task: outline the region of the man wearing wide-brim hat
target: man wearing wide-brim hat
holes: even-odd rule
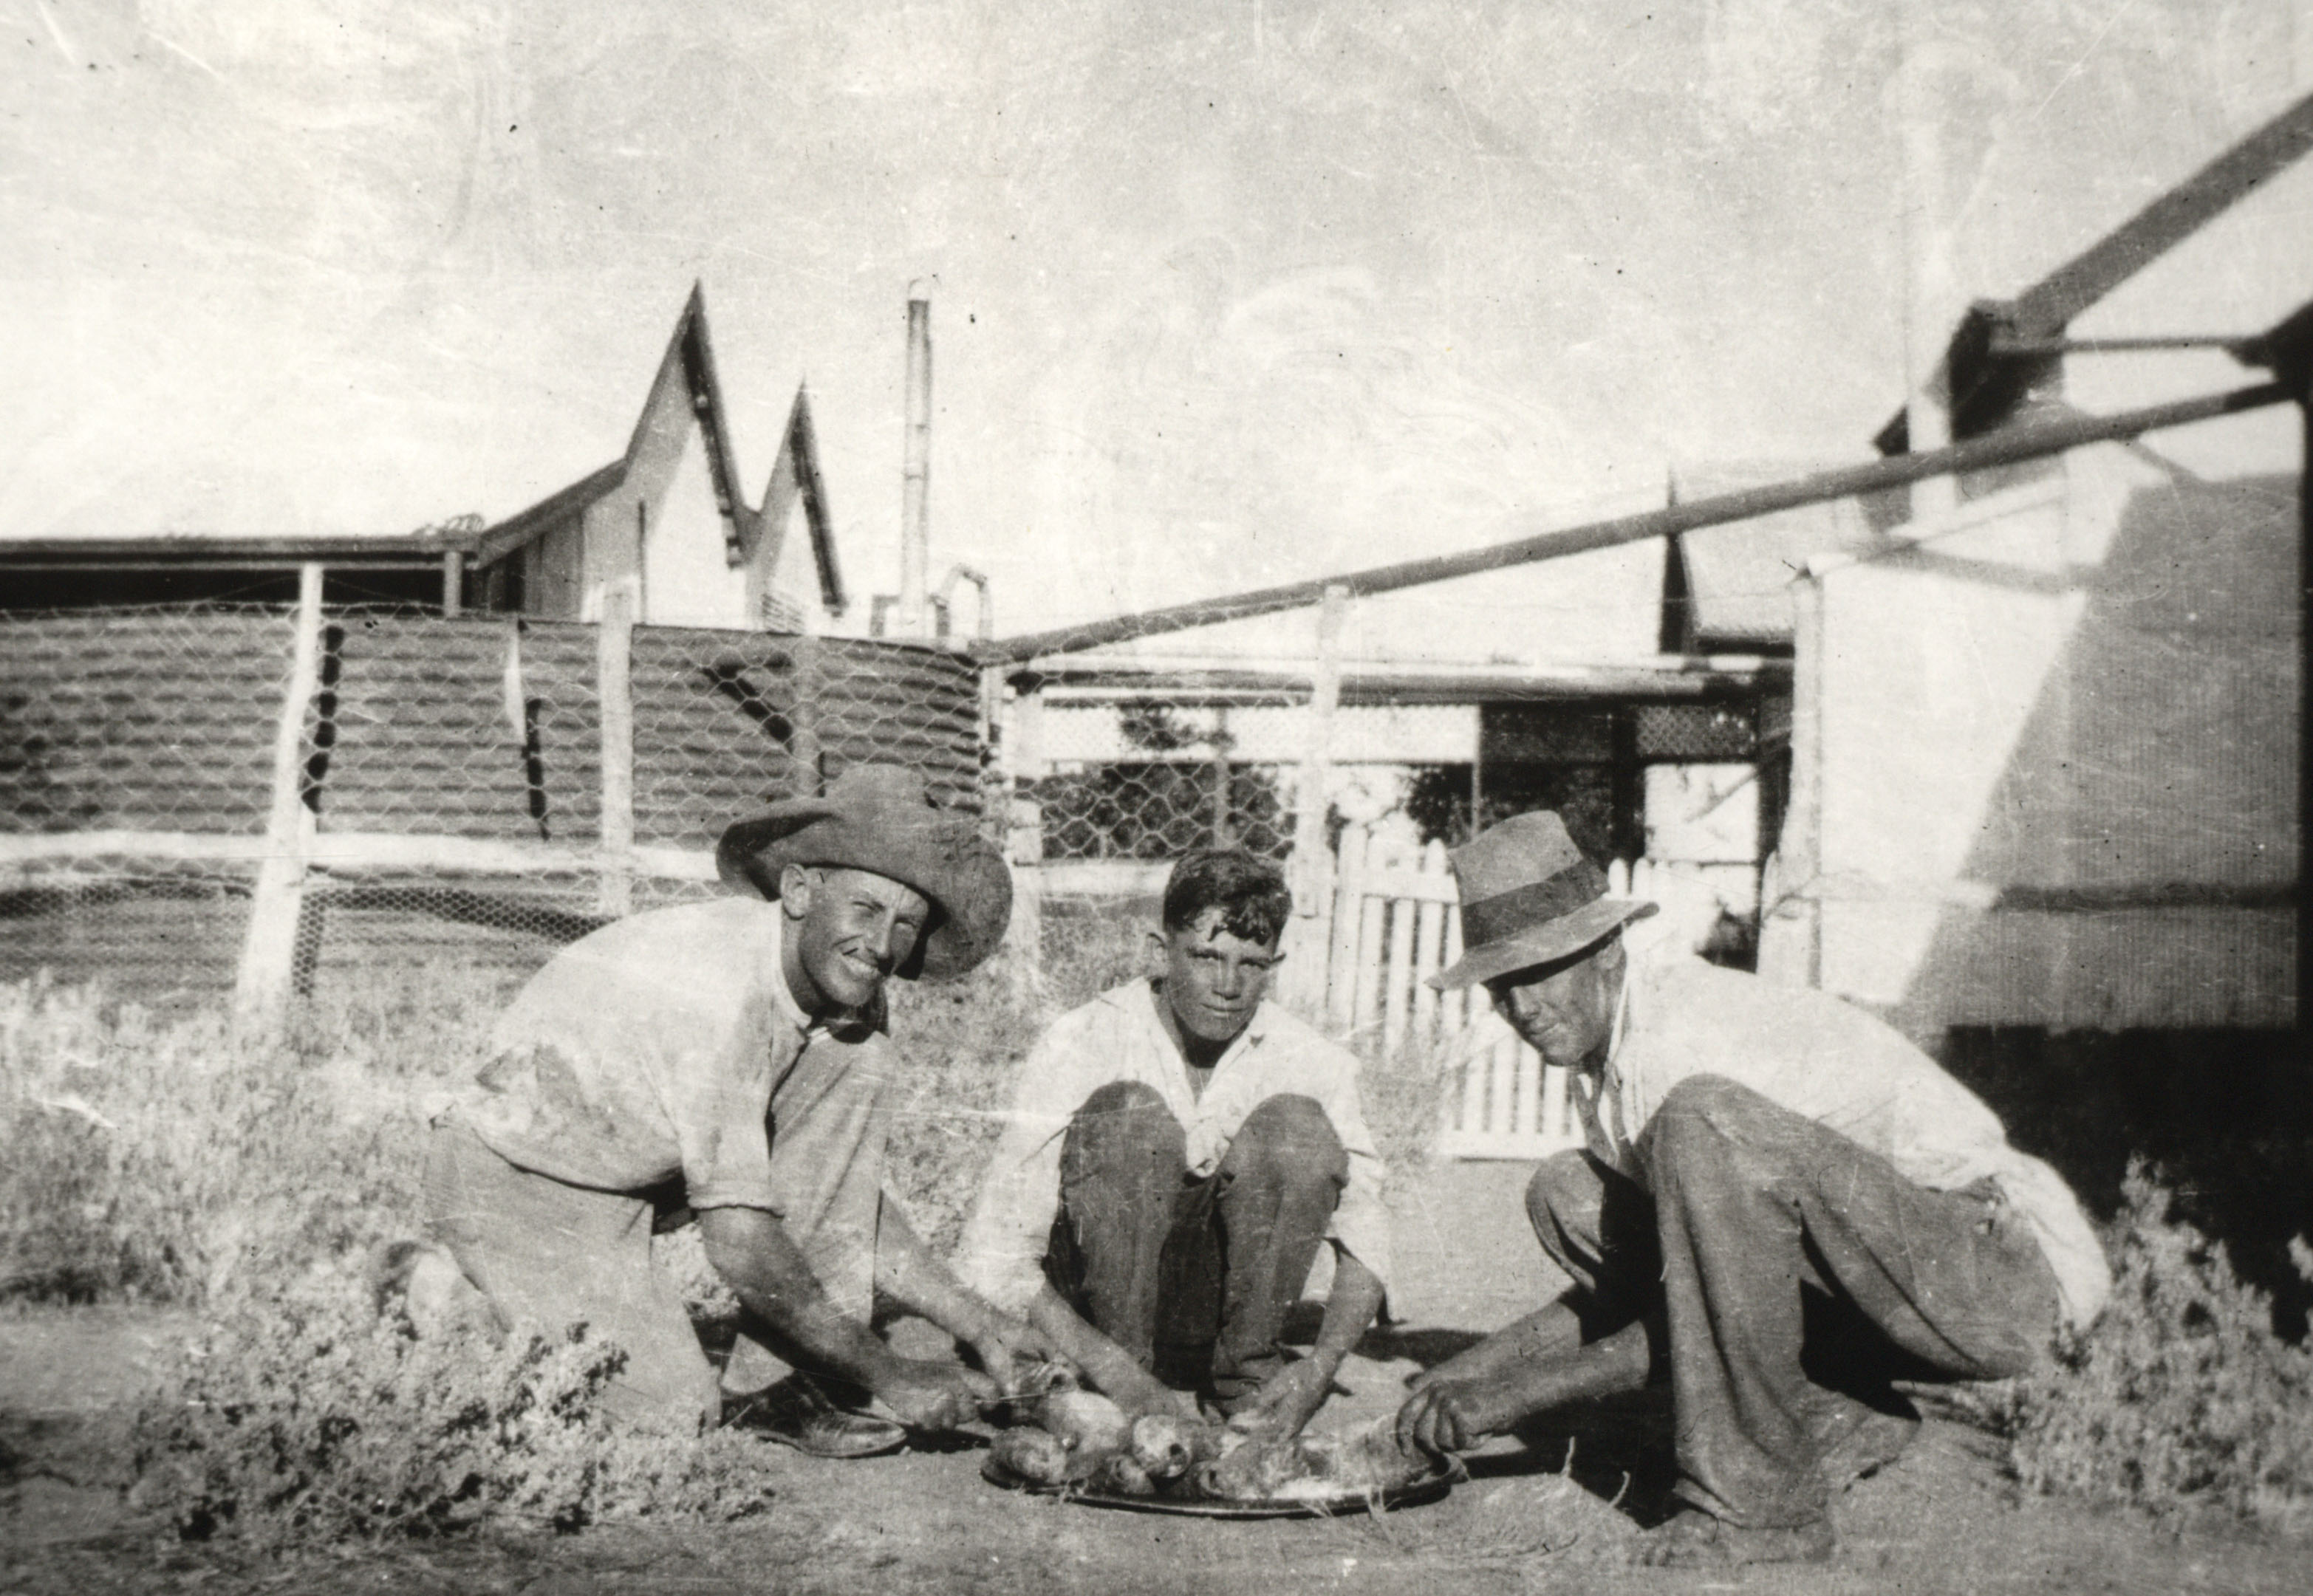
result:
[[[688,1431],[719,1420],[727,1399],[775,1437],[825,1455],[864,1455],[900,1445],[907,1429],[952,1429],[1007,1381],[1028,1332],[970,1293],[921,1245],[883,1190],[883,1144],[899,1063],[883,1028],[886,978],[961,975],[994,951],[1009,916],[1010,877],[970,817],[934,806],[919,776],[893,766],[849,768],[821,796],[790,798],[728,828],[717,850],[720,873],[737,895],[637,913],[564,948],[523,989],[496,1025],[492,1060],[435,1130],[425,1182],[431,1229],[506,1328],[523,1321],[552,1336],[580,1319],[629,1355],[609,1396],[615,1415],[638,1425]],[[698,1219],[708,1259],[743,1304],[740,1341],[719,1381],[693,1332],[677,1287],[650,1257],[654,1220],[686,1207]],[[870,1301],[878,1293],[967,1343],[992,1380],[954,1361],[903,1357],[870,1330]]]
[[[2084,1326],[2109,1292],[2109,1270],[2071,1193],[2045,1164],[2013,1150],[1992,1111],[1892,1028],[1831,995],[1717,967],[1665,945],[1637,952],[1625,945],[1653,905],[1615,897],[1555,814],[1541,811],[1507,820],[1454,853],[1466,953],[1433,982],[1446,990],[1482,983],[1496,1008],[1551,1065],[1567,1067],[1587,1145],[1543,1161],[1526,1194],[1538,1240],[1571,1284],[1561,1297],[1419,1377],[1397,1419],[1403,1444],[1457,1451],[1543,1411],[1667,1378],[1675,1407],[1680,1513],[1640,1544],[1644,1562],[1703,1564],[1822,1558],[1834,1548],[1831,1500],[1851,1479],[1899,1452],[1918,1420],[1893,1381],[2004,1378],[2035,1364],[2060,1320]]]

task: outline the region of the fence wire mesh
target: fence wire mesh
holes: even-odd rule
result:
[[[334,610],[322,615],[294,753],[295,837],[269,836],[279,728],[294,686],[298,618],[277,609],[99,610],[0,617],[0,978],[99,977],[127,995],[210,995],[234,983],[261,861],[289,847],[306,862],[295,899],[295,980],[303,990],[379,962],[488,964],[519,973],[618,912],[716,893],[712,845],[729,820],[773,799],[819,790],[852,763],[893,761],[921,771],[937,801],[977,812],[982,808],[979,675],[964,661],[929,648],[853,640],[637,626],[621,662],[596,625]],[[606,851],[606,802],[620,806],[633,849]]]
[[[1252,688],[1227,697],[1203,680],[1051,687],[1030,680],[1007,718],[1014,744],[1013,859],[1037,869],[1043,892],[1063,914],[1143,912],[1166,864],[1196,846],[1235,845],[1289,865],[1305,782],[1322,782],[1310,833],[1324,851],[1288,874],[1315,916],[1337,913],[1345,833],[1362,832],[1377,849],[1460,845],[1482,828],[1535,808],[1554,810],[1593,857],[1666,867],[1649,878],[1680,906],[1682,934],[1706,955],[1742,963],[1755,945],[1760,864],[1781,820],[1788,741],[1761,734],[1775,696],[1752,691],[1681,700],[1607,691],[1556,698],[1517,696],[1341,705],[1321,721],[1307,701]],[[1320,983],[1361,980],[1379,952],[1361,945],[1325,956]],[[1308,760],[1322,736],[1323,759]]]
[[[1161,861],[1202,846],[1239,846],[1265,858],[1282,859],[1290,852],[1297,771],[1266,747],[1263,759],[1247,759],[1228,708],[1195,705],[1153,696],[1120,702],[1053,706],[1042,716],[1042,769],[1022,777],[1017,793],[1036,803],[1042,820],[1042,858],[1047,861]]]
[[[159,830],[229,834],[262,830],[267,813],[276,724],[291,664],[294,630],[281,613],[224,611],[207,615],[73,613],[0,626],[0,794],[12,829],[50,833]]]
[[[1006,827],[1016,861],[1074,870],[1053,890],[1145,894],[1153,871],[1196,846],[1226,844],[1287,861],[1314,723],[1306,703],[1227,701],[1163,688],[1039,704],[1033,728],[1013,715],[1009,790],[998,789],[978,671],[947,651],[879,641],[646,626],[614,636],[592,624],[331,609],[312,630],[311,676],[298,676],[299,617],[277,608],[66,611],[0,617],[0,978],[99,976],[128,994],[213,994],[234,984],[251,934],[251,901],[267,855],[298,857],[292,978],[306,991],[375,965],[446,961],[521,973],[562,943],[621,913],[717,892],[711,847],[729,820],[776,797],[818,790],[850,764],[884,759],[922,771],[937,799]],[[1757,761],[1781,748],[1750,703],[1344,707],[1330,722],[1320,874],[1343,826],[1376,824],[1456,843],[1499,807],[1551,802],[1599,837],[1637,836],[1735,877],[1755,868],[1746,838],[1770,832],[1781,796]],[[295,709],[290,834],[274,812],[280,725]],[[1695,824],[1687,808],[1711,820],[1710,846],[1673,844]]]

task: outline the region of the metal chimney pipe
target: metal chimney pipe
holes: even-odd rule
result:
[[[897,634],[902,636],[920,638],[928,636],[928,494],[931,372],[929,283],[919,278],[909,288],[905,453],[901,539],[901,571]]]

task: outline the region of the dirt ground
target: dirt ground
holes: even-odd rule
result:
[[[1969,1592],[1983,1591],[2299,1592],[2311,1585],[2303,1546],[2234,1532],[2166,1531],[2143,1521],[2045,1499],[2019,1500],[1984,1438],[1954,1424],[1930,1422],[1902,1461],[1852,1487],[1837,1511],[1842,1543],[1830,1564],[1703,1574],[1627,1567],[1628,1543],[1663,1512],[1669,1473],[1667,1413],[1653,1397],[1600,1408],[1486,1449],[1445,1501],[1379,1517],[1233,1522],[1119,1512],[1004,1492],[981,1481],[978,1450],[828,1464],[766,1443],[762,1469],[777,1499],[761,1518],[725,1527],[482,1536],[458,1541],[259,1562],[215,1546],[185,1545],[125,1514],[115,1486],[126,1403],[154,1358],[189,1325],[170,1316],[86,1309],[0,1319],[0,1590],[97,1595],[127,1591],[580,1593],[862,1591],[1342,1592],[1712,1591]],[[1468,1338],[1467,1331],[1404,1329],[1370,1340],[1320,1425],[1344,1425],[1391,1407],[1404,1374]]]

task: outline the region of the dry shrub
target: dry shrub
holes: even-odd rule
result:
[[[282,1042],[242,1035],[219,1011],[160,1017],[135,1004],[108,1003],[95,986],[0,983],[0,1140],[12,1153],[0,1165],[0,1301],[146,1301],[198,1307],[413,1230],[425,1117],[479,1061],[477,1005],[463,989],[414,978],[405,986],[382,978],[361,993],[312,1013]]]
[[[2173,1196],[2136,1162],[2124,1179],[2113,1301],[2089,1333],[2064,1337],[2053,1370],[2015,1384],[2001,1416],[2011,1434],[2013,1466],[2028,1486],[2133,1505],[2172,1518],[2228,1517],[2300,1534],[2313,1524],[2313,1351],[2275,1336],[2266,1297],[2237,1279],[2223,1247],[2172,1216]],[[2301,1243],[2291,1250],[2302,1269],[2310,1261]]]
[[[732,1517],[761,1503],[760,1443],[726,1434],[698,1441],[613,1434],[598,1399],[623,1355],[595,1340],[417,1338],[373,1312],[359,1263],[378,1243],[416,1234],[426,1121],[477,1066],[505,983],[441,970],[383,973],[321,998],[277,1041],[252,1039],[215,1011],[160,1017],[134,1004],[110,1004],[97,988],[35,982],[0,986],[0,1295],[22,1301],[145,1301],[203,1308],[211,1316],[205,1346],[136,1419],[137,1496],[193,1536],[225,1531],[262,1548],[444,1532],[488,1516],[558,1527],[644,1515]]]
[[[701,1438],[640,1434],[611,1426],[600,1399],[625,1355],[575,1328],[558,1340],[522,1333],[497,1343],[469,1331],[416,1337],[400,1317],[376,1315],[348,1271],[328,1269],[273,1297],[251,1298],[217,1322],[180,1370],[178,1382],[139,1411],[134,1428],[135,1501],[194,1539],[224,1534],[262,1550],[451,1533],[488,1519],[568,1531],[591,1523],[645,1518],[730,1519],[760,1510],[771,1494],[762,1479],[763,1442],[721,1431]]]

